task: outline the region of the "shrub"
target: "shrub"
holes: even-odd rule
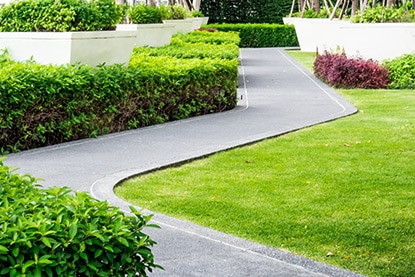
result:
[[[290,11],[292,0],[247,0],[243,1],[227,0],[203,0],[201,3],[201,11],[207,16],[209,16],[209,21],[212,23],[276,23],[283,24],[282,18],[287,15]]]
[[[58,1],[52,0],[24,0],[12,2],[0,9],[0,32],[44,32],[87,31],[114,30],[117,23],[122,19],[122,7],[115,4],[115,0],[93,0],[89,1],[83,0],[62,0]]]
[[[351,21],[355,23],[371,23],[394,22],[400,22],[415,21],[414,9],[413,11],[412,6],[413,5],[409,5],[409,11],[405,12],[405,7],[403,6],[399,8],[393,7],[383,7],[379,5],[374,8],[370,7],[366,8],[362,14],[359,10],[357,15],[353,17]]]
[[[191,15],[188,10],[181,5],[161,5],[160,8],[162,12],[162,19],[165,20],[173,20],[184,19],[190,17],[191,17]]]
[[[170,45],[159,47],[150,48],[146,47],[138,47],[134,49],[134,53],[136,54],[152,56],[167,56],[185,59],[189,59],[193,58],[202,59],[209,58],[218,59],[237,60],[239,55],[239,47],[233,43],[222,43],[220,44],[212,43],[212,36],[206,36],[204,40],[211,43],[197,42],[194,35],[185,35],[177,35],[172,38]],[[231,38],[236,41],[235,37]]]
[[[92,198],[88,194],[72,191],[67,188],[56,188],[42,189],[36,182],[35,178],[29,175],[17,175],[9,168],[3,165],[3,158],[0,162],[0,192],[2,196],[0,202],[0,275],[17,276],[138,276],[145,276],[159,265],[154,264],[154,259],[151,248],[155,243],[151,238],[142,232],[142,228],[154,226],[148,223],[152,216],[144,216],[131,207],[133,216],[127,216],[118,208],[110,206],[107,202],[102,202]]]
[[[415,54],[408,54],[401,56],[392,60],[386,61],[385,60],[384,65],[388,68],[390,81],[389,87],[395,89],[415,89]]]
[[[225,31],[239,32],[241,40],[239,46],[245,48],[268,47],[277,47],[298,46],[298,42],[294,27],[295,26],[290,25],[272,24],[209,24],[208,27],[215,28],[220,31]]]
[[[130,7],[128,11],[128,16],[133,24],[138,24],[161,23],[162,23],[162,12],[160,8],[143,4],[141,4]]]
[[[314,74],[320,79],[330,85],[339,88],[386,88],[389,82],[387,69],[376,62],[371,60],[366,60],[354,58],[348,58],[344,53],[340,54],[333,54],[326,52],[322,55],[317,55],[314,65]]]
[[[41,65],[32,62],[24,63],[11,62],[6,56],[1,57],[0,76],[0,145],[3,153],[12,152],[125,130],[162,123],[183,118],[233,109],[237,103],[236,92],[238,73],[238,48],[233,44],[213,45],[198,45],[200,49],[210,51],[208,56],[199,51],[186,53],[190,49],[196,49],[196,47],[183,42],[183,46],[170,46],[161,50],[147,50],[156,53],[153,57],[146,52],[135,51],[128,68],[119,65],[92,67],[84,65],[69,65],[63,66]],[[223,59],[227,54],[229,59]],[[188,59],[178,57],[192,57]]]
[[[215,31],[211,32],[205,31],[194,31],[194,32],[183,34],[178,33],[173,36],[173,44],[178,40],[185,42],[194,43],[217,44],[217,45],[224,44],[230,44],[239,45],[240,41],[239,33],[230,31],[228,32]]]

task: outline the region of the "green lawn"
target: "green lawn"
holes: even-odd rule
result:
[[[231,234],[330,264],[371,276],[415,276],[415,90],[341,90],[340,93],[360,109],[356,115],[319,125],[245,147],[216,154],[208,158],[188,164],[135,178],[116,188],[116,193],[128,201],[145,208],[187,220]],[[297,58],[310,64],[311,54]],[[325,257],[328,252],[334,253],[334,257]]]

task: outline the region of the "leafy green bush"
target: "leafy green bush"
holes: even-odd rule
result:
[[[192,11],[191,12],[191,16],[194,17],[204,17],[204,16],[203,12],[202,12],[198,10],[194,10]]]
[[[215,28],[221,31],[228,31],[239,32],[241,40],[239,46],[244,48],[267,47],[278,47],[299,46],[298,42],[294,27],[295,26],[290,25],[272,24],[209,24],[208,26],[211,28]]]
[[[142,229],[146,226],[157,227],[148,223],[151,217],[142,215],[132,207],[133,216],[127,216],[118,208],[110,206],[107,202],[102,202],[94,199],[85,193],[74,192],[66,188],[53,187],[48,189],[41,189],[33,176],[15,174],[9,167],[3,166],[3,158],[0,162],[0,192],[2,196],[0,202],[0,275],[17,276],[135,276],[146,276],[148,271],[160,266],[154,264],[154,258],[150,248],[156,243],[150,237],[143,233]]]
[[[351,21],[355,23],[371,23],[394,22],[411,22],[415,21],[414,9],[413,11],[412,5],[407,6],[410,9],[405,12],[405,5],[399,8],[393,7],[382,7],[381,5],[377,5],[375,8],[369,7],[366,8],[362,14],[359,10],[357,15],[353,17]]]
[[[191,17],[191,15],[189,11],[181,5],[161,5],[160,8],[162,12],[162,19],[165,20],[170,20],[185,19]]]
[[[162,12],[160,8],[143,4],[140,4],[130,7],[128,11],[128,15],[132,23],[137,24],[161,23],[162,23]]]
[[[384,65],[388,68],[390,81],[389,87],[395,89],[415,89],[415,54],[408,54],[401,56],[392,60],[386,61],[385,60]]]
[[[236,90],[238,74],[238,47],[232,44],[212,45],[196,45],[208,52],[207,56],[200,51],[185,53],[196,46],[182,41],[183,45],[169,46],[160,50],[145,49],[135,52],[128,68],[119,65],[92,67],[84,65],[74,65],[58,66],[11,62],[7,57],[3,56],[0,60],[0,102],[0,152],[12,152],[120,131],[126,130],[204,114],[218,112],[234,108],[236,104]],[[150,56],[151,50],[158,54]]]
[[[83,0],[62,0],[58,1],[52,0],[24,0],[12,2],[0,9],[0,32],[46,32],[85,31],[114,30],[122,17],[122,7],[115,4],[115,0],[93,0],[89,1]]]

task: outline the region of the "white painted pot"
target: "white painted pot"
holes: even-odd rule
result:
[[[135,31],[136,35],[135,46],[152,46],[157,47],[166,45],[170,43],[172,36],[175,32],[175,28],[173,24],[167,23],[162,23],[158,24],[121,24],[117,25],[117,30],[122,31]]]
[[[352,24],[348,21],[332,19],[334,20],[327,19],[311,18],[283,18],[284,24],[290,24],[294,25],[297,36],[301,50],[305,52],[315,52],[317,49],[319,53],[323,53],[325,51],[333,51],[340,47],[342,39],[342,35],[338,29],[343,26],[347,26]]]
[[[395,58],[404,54],[408,54],[415,53],[415,23],[356,23],[340,27],[340,32],[343,38],[342,45],[345,51],[348,56],[357,56],[366,59],[373,59],[379,61]]]
[[[104,63],[107,65],[116,64],[123,64],[128,65],[133,49],[136,36],[136,32],[100,31],[95,32],[0,32],[0,49],[7,49],[13,60],[20,61],[24,61],[33,58],[37,63],[46,64],[57,64],[78,63],[87,64],[93,66]]]
[[[195,30],[201,28],[201,27],[203,23],[203,18],[199,17],[195,17],[190,19],[193,21],[192,29]]]
[[[207,25],[209,20],[209,17],[201,17],[202,19],[202,25]]]
[[[193,22],[193,18],[187,18],[189,19],[171,20],[163,20],[164,23],[174,24],[175,33],[181,32],[183,34],[191,32],[194,30]]]

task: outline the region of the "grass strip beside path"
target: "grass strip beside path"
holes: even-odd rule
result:
[[[320,261],[371,276],[415,276],[415,90],[341,90],[341,94],[360,109],[356,115],[319,125],[241,148],[216,154],[208,158],[188,164],[135,178],[116,188],[116,193],[127,201],[148,209],[191,221],[208,227]],[[303,61],[313,58],[310,54],[299,58]],[[327,257],[327,252],[332,252],[335,256]]]

